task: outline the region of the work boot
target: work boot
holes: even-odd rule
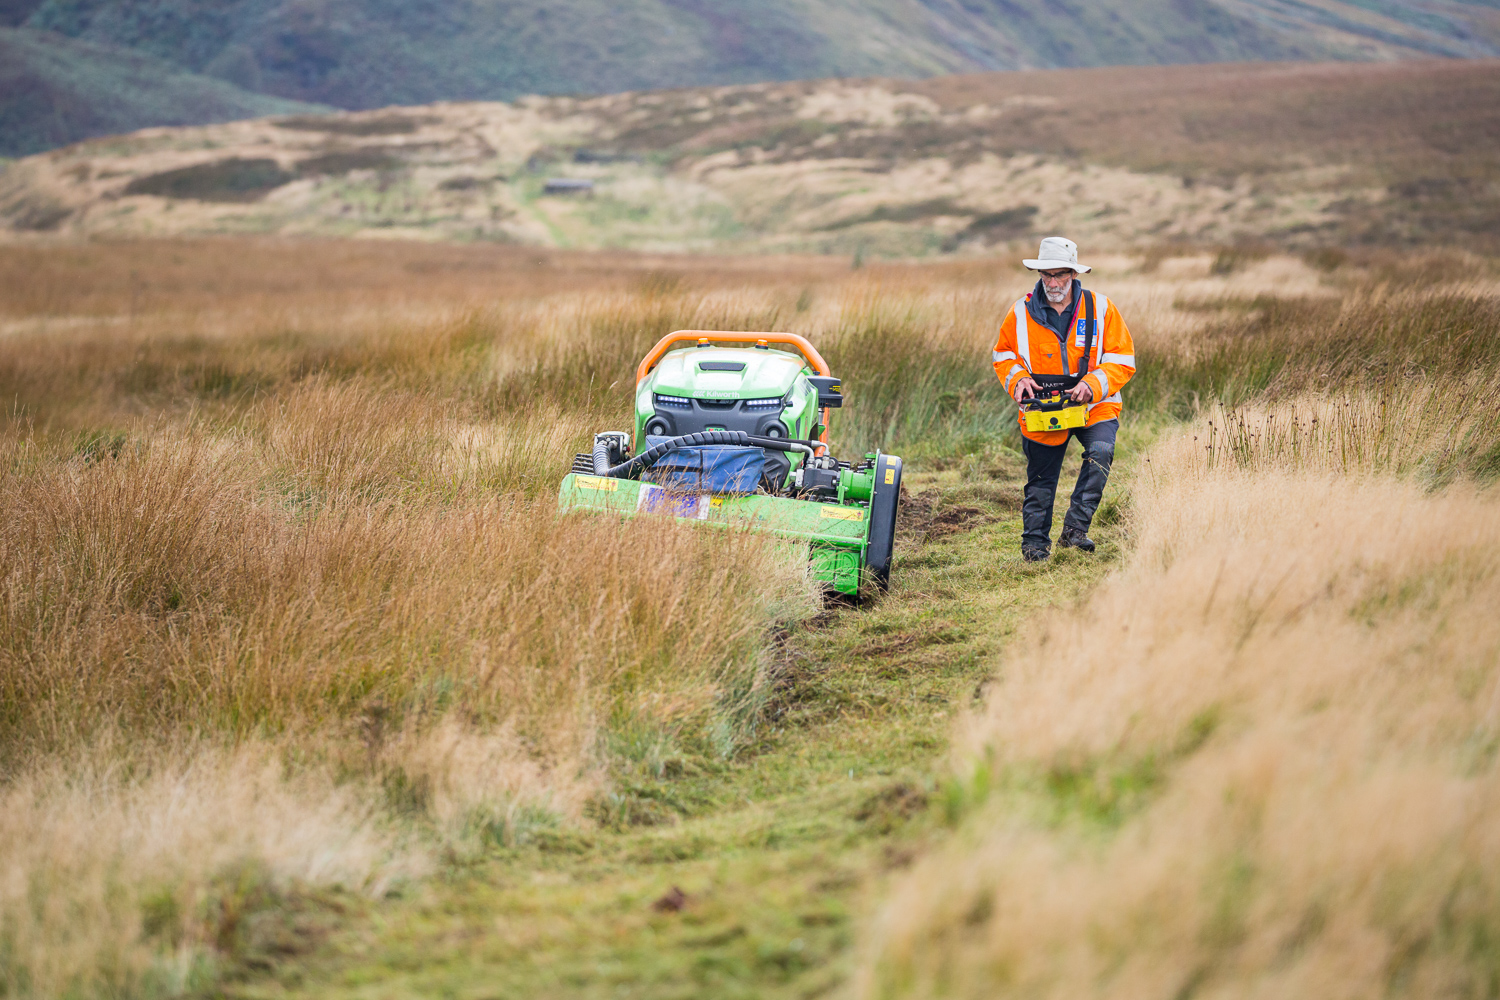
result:
[[[1030,562],[1039,562],[1046,561],[1050,556],[1050,552],[1046,549],[1031,547],[1022,547],[1022,554],[1025,561]]]
[[[1093,553],[1097,545],[1089,538],[1085,532],[1072,528],[1065,528],[1058,539],[1057,544],[1059,548],[1076,548],[1084,552]]]

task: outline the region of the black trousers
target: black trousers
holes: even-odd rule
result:
[[[1022,507],[1023,523],[1022,548],[1050,551],[1050,539],[1056,490],[1068,443],[1076,437],[1083,448],[1083,461],[1064,522],[1064,530],[1073,529],[1086,534],[1099,504],[1111,469],[1119,420],[1108,420],[1088,427],[1071,429],[1068,442],[1054,446],[1043,445],[1023,437],[1022,449],[1027,459],[1027,480]]]

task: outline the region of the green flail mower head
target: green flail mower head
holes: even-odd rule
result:
[[[727,526],[747,526],[808,544],[813,576],[838,593],[857,597],[864,576],[883,589],[888,586],[902,473],[901,458],[876,451],[856,463],[835,460],[828,448],[829,411],[842,405],[841,386],[815,348],[800,335],[681,330],[661,339],[637,368],[635,431],[597,433],[592,454],[578,454],[558,493],[560,511],[587,509],[629,516],[652,512]]]

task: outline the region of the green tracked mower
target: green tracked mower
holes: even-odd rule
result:
[[[863,578],[881,588],[888,587],[903,465],[899,457],[873,451],[855,463],[835,460],[828,448],[829,412],[842,404],[841,386],[815,348],[803,337],[792,334],[678,330],[659,341],[638,366],[634,434],[618,431],[596,434],[592,454],[578,454],[558,493],[560,511],[587,509],[629,516],[654,513],[727,526],[746,526],[807,543],[813,575],[833,591],[857,598]]]

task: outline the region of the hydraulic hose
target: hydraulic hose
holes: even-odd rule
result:
[[[593,448],[592,457],[594,476],[609,476],[609,448],[607,443],[596,437]]]
[[[650,467],[663,456],[680,448],[718,445],[756,447],[787,452],[800,451],[813,458],[814,454],[812,443],[797,440],[763,437],[738,431],[705,431],[671,438],[655,445],[620,464],[600,471],[599,445],[595,445],[594,460],[596,474],[613,478],[629,478],[636,473]]]

